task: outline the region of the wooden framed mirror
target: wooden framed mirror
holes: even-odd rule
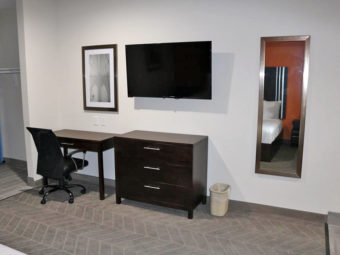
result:
[[[260,78],[258,112],[257,147],[256,152],[256,173],[300,178],[301,176],[305,125],[306,105],[308,82],[310,36],[282,36],[280,37],[262,37],[261,42],[260,65]]]

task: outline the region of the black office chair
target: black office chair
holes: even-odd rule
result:
[[[70,173],[82,169],[89,164],[85,159],[85,151],[76,150],[69,154],[63,156],[61,150],[60,145],[55,134],[51,130],[38,128],[26,127],[33,137],[38,153],[37,173],[43,176],[43,186],[39,193],[39,194],[44,196],[41,201],[41,205],[46,203],[46,199],[49,194],[58,190],[63,190],[69,194],[69,203],[74,203],[74,194],[68,189],[75,187],[82,187],[81,193],[86,194],[86,189],[83,185],[77,184],[70,184],[67,182],[72,180]],[[48,185],[48,178],[58,180],[58,185]],[[83,151],[84,155],[83,159],[71,157],[75,154]],[[47,188],[51,188],[50,190],[46,191]]]

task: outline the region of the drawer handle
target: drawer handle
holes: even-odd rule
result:
[[[144,166],[144,169],[148,169],[153,170],[160,171],[160,167],[156,167]]]
[[[156,186],[154,186],[144,185],[145,188],[153,189],[160,190],[160,187]]]
[[[66,145],[67,147],[67,145],[72,146],[75,144],[73,143],[68,143],[64,142],[60,144],[62,145]]]
[[[160,148],[158,147],[150,147],[146,146],[145,148],[144,146],[144,149],[149,150],[153,150],[160,151]]]

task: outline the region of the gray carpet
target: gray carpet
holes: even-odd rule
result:
[[[108,196],[104,201],[99,201],[97,187],[88,184],[89,192],[83,195],[76,191],[75,204],[68,204],[66,194],[60,192],[52,194],[45,206],[40,204],[41,199],[36,190],[31,190],[9,198],[0,202],[0,243],[29,254],[99,254],[103,255],[154,254],[168,255],[173,254],[201,254],[252,255],[316,255],[325,254],[325,247],[324,216],[231,201],[228,214],[224,217],[215,217],[211,216],[207,205],[200,205],[194,212],[194,220],[187,220],[187,212],[125,200],[119,205],[115,205],[114,190],[107,190]]]
[[[0,200],[7,198],[14,195],[31,188],[26,182],[27,174],[27,169],[26,162],[18,160],[12,159],[7,158],[5,163],[0,164]]]
[[[276,172],[289,173],[295,174],[296,173],[297,165],[297,153],[298,147],[294,147],[287,144],[282,144],[279,149],[277,153],[274,156],[271,162],[267,162],[261,161],[260,164],[260,169],[267,170],[272,170]]]

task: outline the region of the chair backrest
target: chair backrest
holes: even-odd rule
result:
[[[46,129],[27,127],[27,129],[31,134],[35,143],[38,155],[37,173],[45,177],[56,179],[60,179],[63,178],[63,156],[57,138],[52,130]]]

